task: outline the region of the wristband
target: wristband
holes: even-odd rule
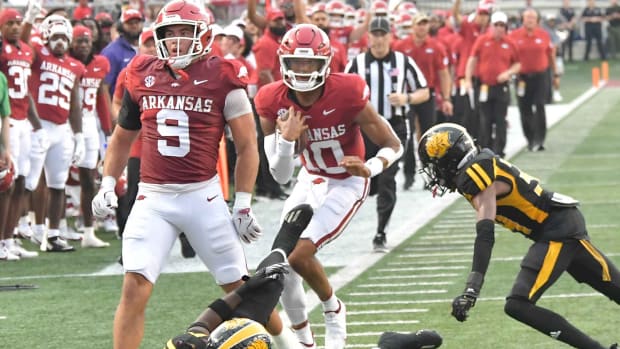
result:
[[[368,159],[365,163],[366,168],[368,168],[370,172],[370,177],[374,177],[379,174],[383,171],[384,167],[383,161],[376,157],[371,157],[373,158]]]
[[[246,208],[252,207],[251,206],[252,193],[243,192],[236,192],[235,195],[235,201],[233,207]]]
[[[114,189],[116,185],[116,179],[112,176],[104,176],[101,181],[101,188],[104,189]]]
[[[225,321],[231,318],[233,313],[233,309],[226,302],[220,298],[218,298],[207,307],[211,309],[224,321]]]

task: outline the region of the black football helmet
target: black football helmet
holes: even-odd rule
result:
[[[442,195],[447,191],[452,192],[456,190],[456,182],[455,180],[457,172],[466,162],[478,153],[478,149],[475,144],[472,138],[462,126],[452,123],[441,123],[427,130],[422,136],[418,145],[418,154],[423,166],[420,172],[426,175],[425,182],[425,189],[432,191],[434,195]]]
[[[207,349],[273,349],[271,338],[263,326],[257,322],[246,318],[234,318],[220,324],[210,335],[207,344]]]

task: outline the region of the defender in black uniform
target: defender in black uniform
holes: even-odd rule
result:
[[[457,124],[442,123],[428,130],[421,138],[418,150],[423,166],[422,170],[428,177],[426,188],[440,195],[448,191],[457,191],[469,201],[477,212],[476,237],[474,245],[472,269],[463,294],[455,298],[452,305],[452,315],[459,321],[465,321],[479,294],[490,260],[494,239],[494,224],[499,224],[534,241],[521,263],[521,269],[506,300],[505,311],[511,317],[576,348],[601,349],[607,348],[572,325],[560,315],[535,304],[543,294],[565,270],[579,283],[586,283],[620,305],[620,273],[610,260],[591,243],[585,225],[584,217],[579,210],[577,201],[569,197],[543,189],[538,180],[521,171],[515,166],[499,157],[487,149],[479,150],[466,130]],[[615,343],[611,348],[618,348]]]
[[[273,341],[264,328],[282,293],[284,274],[288,273],[287,257],[294,248],[300,235],[307,226],[314,213],[310,205],[303,204],[293,208],[286,216],[274,241],[271,253],[260,262],[255,275],[245,278],[245,283],[237,289],[214,301],[184,333],[168,340],[164,349],[275,349]],[[430,330],[420,330],[414,333],[384,332],[381,336],[376,349],[435,349],[441,346],[443,340],[437,332]],[[302,349],[301,345],[293,347],[289,345],[286,349]]]

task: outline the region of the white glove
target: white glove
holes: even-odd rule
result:
[[[86,150],[84,138],[82,133],[75,133],[74,136],[74,149],[73,153],[72,162],[74,164],[79,164],[83,161],[86,154]]]
[[[28,2],[28,6],[23,18],[23,21],[27,23],[34,24],[36,17],[36,16],[40,14],[42,10],[42,1],[40,0],[29,0]]]
[[[44,153],[48,150],[50,146],[50,142],[47,131],[42,128],[37,130],[33,130],[31,137],[31,151],[35,153]]]
[[[249,193],[237,192],[234,206],[232,216],[234,226],[241,240],[248,244],[258,240],[262,235],[262,229],[257,220],[253,214],[250,206],[251,202],[251,194]]]
[[[92,211],[95,216],[99,218],[104,218],[115,213],[114,209],[118,207],[118,199],[115,192],[116,181],[112,176],[107,176],[102,179],[100,189],[96,196],[93,198],[92,205]]]

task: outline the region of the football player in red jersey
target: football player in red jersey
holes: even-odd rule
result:
[[[4,73],[8,82],[8,92],[11,111],[9,120],[10,126],[5,128],[10,134],[8,147],[15,167],[15,182],[13,190],[0,198],[8,206],[5,226],[0,225],[4,237],[0,239],[9,241],[9,250],[18,257],[25,258],[38,256],[36,252],[26,251],[17,243],[11,239],[22,211],[25,177],[30,172],[30,154],[32,149],[38,152],[46,148],[48,143],[46,131],[42,129],[36,110],[30,103],[31,99],[28,87],[28,83],[33,59],[32,50],[26,43],[20,40],[20,34],[23,17],[19,11],[11,8],[5,8],[0,13],[0,29],[3,42],[0,54],[0,71]],[[20,221],[21,228],[17,230],[21,238],[28,239],[33,235],[26,221],[23,217]]]
[[[75,165],[79,168],[80,185],[81,189],[80,197],[84,226],[84,235],[81,242],[81,247],[106,247],[110,244],[96,237],[93,225],[91,202],[95,194],[94,173],[98,161],[100,144],[97,122],[97,115],[100,119],[103,132],[109,135],[111,126],[110,109],[110,98],[107,87],[103,81],[110,68],[109,62],[105,56],[93,54],[93,38],[91,30],[85,26],[77,25],[73,30],[73,40],[70,54],[85,65],[86,70],[80,81],[80,87],[82,99],[82,109],[83,113],[82,126],[86,148],[84,159]]]
[[[328,74],[332,51],[329,38],[319,27],[302,23],[285,34],[278,52],[281,63],[283,80],[266,85],[257,94],[255,102],[265,136],[265,149],[273,176],[279,183],[286,183],[292,176],[294,165],[295,140],[300,145],[302,168],[297,178],[297,182],[283,209],[286,214],[291,208],[303,203],[313,205],[314,215],[288,259],[295,272],[286,281],[282,301],[300,341],[307,347],[316,347],[305,307],[305,295],[300,276],[304,279],[317,294],[323,303],[326,325],[325,349],[343,348],[346,340],[346,312],[344,304],[336,297],[322,266],[315,256],[317,251],[339,236],[367,197],[369,188],[369,178],[380,173],[402,155],[401,143],[387,122],[379,116],[369,102],[369,91],[364,80],[357,75],[341,74]],[[361,130],[381,148],[376,157],[363,161],[365,152]]]
[[[44,45],[32,44],[34,59],[32,66],[33,97],[40,116],[42,125],[49,135],[50,145],[46,152],[38,153],[31,153],[31,170],[25,181],[25,188],[32,193],[37,188],[43,167],[46,174],[45,178],[49,195],[48,200],[35,200],[40,204],[46,203],[49,222],[49,230],[46,237],[44,222],[43,205],[35,209],[37,222],[33,236],[36,241],[41,242],[41,250],[56,252],[74,251],[74,247],[68,244],[60,235],[59,225],[64,203],[64,190],[71,162],[77,163],[81,161],[85,153],[85,146],[82,131],[82,118],[79,82],[85,70],[84,64],[66,54],[72,41],[73,31],[71,23],[67,18],[54,14],[46,18],[41,24],[41,32]],[[23,41],[29,42],[32,23],[23,21],[21,37]]]
[[[113,327],[113,348],[138,348],[143,337],[146,306],[158,277],[177,237],[183,232],[219,285],[228,292],[242,284],[242,276],[248,272],[241,240],[249,244],[259,238],[262,230],[251,210],[251,194],[255,181],[259,161],[256,142],[256,130],[250,103],[245,90],[247,83],[247,71],[241,64],[216,56],[206,59],[213,39],[209,17],[194,4],[183,0],[175,0],[165,5],[158,15],[153,29],[158,56],[140,55],[133,58],[126,71],[126,88],[117,124],[106,152],[101,188],[92,203],[93,213],[100,218],[110,214],[117,203],[114,184],[126,165],[131,144],[140,131],[143,144],[141,155],[141,184],[123,234],[122,256],[125,273],[121,296]],[[216,169],[219,143],[226,123],[231,129],[238,157],[235,173],[236,194],[232,217],[222,193]],[[285,332],[276,312],[268,327],[275,338]]]

